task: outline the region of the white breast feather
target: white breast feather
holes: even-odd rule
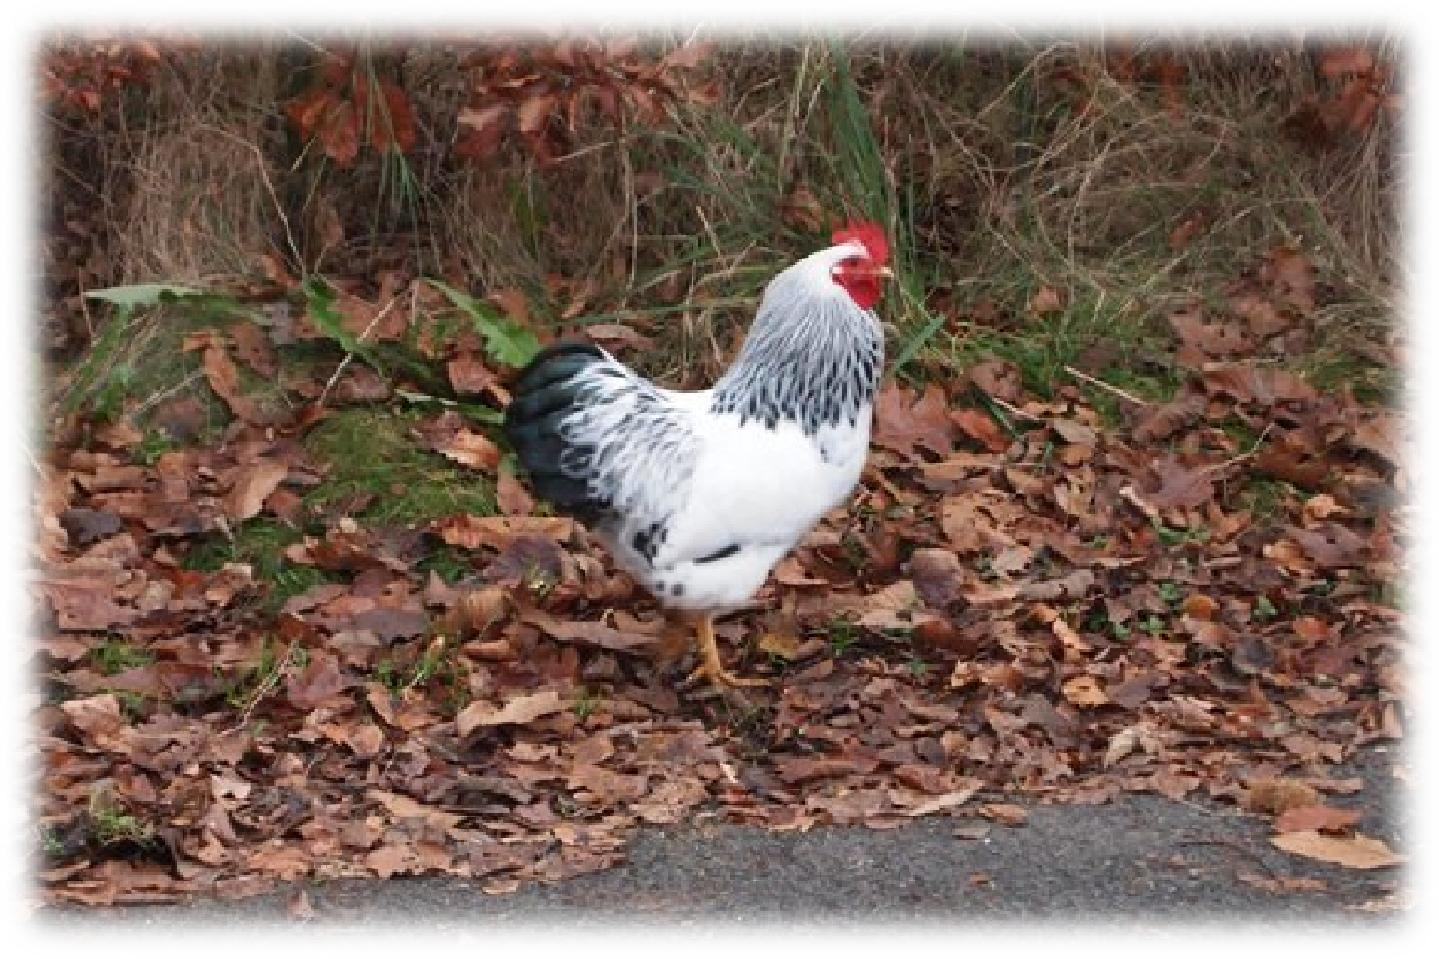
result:
[[[715,415],[708,412],[708,392],[667,394],[687,414],[698,441],[698,454],[690,481],[652,563],[640,562],[624,541],[617,543],[616,553],[628,553],[636,571],[671,607],[721,610],[743,604],[759,589],[771,569],[823,515],[851,494],[864,464],[870,429],[870,408],[862,408],[857,427],[828,427],[815,437],[806,437],[797,424],[783,420],[773,431],[752,419],[741,427],[738,415]],[[701,564],[694,561],[735,544],[740,548],[733,555]],[[629,523],[615,538],[623,540],[634,531]],[[678,582],[683,588],[678,596],[664,591]]]

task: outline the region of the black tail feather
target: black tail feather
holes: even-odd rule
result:
[[[573,378],[575,374],[607,358],[600,349],[588,343],[560,342],[545,348],[530,361],[516,380],[512,401],[506,410],[502,430],[528,473],[535,492],[562,510],[587,520],[603,512],[609,505],[590,491],[585,469],[594,448],[567,440],[560,434],[560,422],[577,408],[579,400]]]

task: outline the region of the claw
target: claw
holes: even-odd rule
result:
[[[772,681],[761,678],[749,678],[736,676],[723,666],[713,632],[712,618],[708,614],[699,620],[696,631],[697,644],[701,662],[689,676],[686,682],[692,682],[702,678],[708,679],[711,685],[721,692],[738,694],[738,688],[757,688],[772,686]]]

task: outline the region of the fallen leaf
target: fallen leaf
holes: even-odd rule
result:
[[[457,733],[463,737],[478,727],[502,725],[524,725],[538,718],[558,712],[566,708],[566,704],[554,689],[516,697],[497,707],[487,702],[477,701],[464,708],[456,717],[455,721]]]
[[[525,612],[524,621],[539,628],[552,637],[567,642],[579,643],[622,652],[647,649],[656,645],[660,641],[656,636],[616,629],[599,622],[585,621],[564,621],[536,610]]]
[[[268,497],[273,493],[288,474],[290,468],[284,463],[272,460],[261,460],[252,464],[241,467],[237,473],[234,484],[224,500],[225,512],[232,520],[243,521],[258,515]]]
[[[473,351],[466,351],[449,360],[446,366],[447,375],[456,393],[476,395],[496,391],[499,382],[496,376]]]
[[[554,113],[558,100],[557,95],[549,92],[529,97],[521,102],[517,110],[518,129],[523,133],[536,133],[542,129]]]
[[[962,432],[978,442],[991,452],[1003,452],[1009,445],[1009,440],[1000,426],[991,416],[979,410],[967,408],[952,411],[951,417]]]
[[[801,647],[801,640],[793,634],[772,632],[767,632],[761,635],[757,645],[761,651],[777,656],[787,661],[792,661],[796,658]]]
[[[985,360],[968,369],[967,376],[974,385],[992,397],[1013,404],[1019,403],[1023,395],[1023,382],[1022,373],[1017,365],[1008,360]]]
[[[1381,840],[1361,835],[1345,838],[1327,836],[1315,831],[1285,832],[1270,839],[1271,843],[1284,851],[1309,858],[1332,863],[1348,868],[1365,870],[1391,867],[1402,863],[1405,859],[1397,855]]]
[[[241,361],[257,374],[268,379],[276,377],[279,368],[277,355],[268,335],[255,322],[241,321],[229,326],[229,333],[237,355]]]
[[[1279,778],[1264,778],[1250,783],[1245,798],[1245,806],[1252,811],[1280,815],[1293,808],[1319,805],[1319,796],[1314,788],[1298,780]]]
[[[1003,825],[1013,827],[1023,826],[1027,821],[1028,813],[1024,807],[1018,805],[1005,803],[985,803],[978,807],[977,812],[980,816]]]
[[[1094,676],[1083,675],[1070,680],[1062,685],[1062,692],[1067,700],[1077,706],[1084,707],[1094,707],[1108,704],[1110,700]]]
[[[1355,46],[1345,46],[1326,50],[1319,59],[1319,71],[1322,76],[1332,78],[1347,74],[1367,74],[1373,71],[1375,63],[1372,53],[1363,47]]]
[[[69,700],[61,703],[60,708],[77,728],[91,735],[112,733],[118,730],[124,723],[118,698],[112,693],[105,693],[93,697]]]
[[[1277,819],[1275,825],[1276,830],[1281,833],[1311,831],[1334,832],[1346,829],[1358,823],[1363,813],[1357,809],[1344,809],[1319,805],[1289,807]]]
[[[496,502],[502,514],[510,516],[525,516],[534,512],[535,504],[534,500],[524,485],[509,468],[499,468],[496,486]]]
[[[923,449],[942,457],[949,453],[953,444],[954,424],[951,419],[943,390],[937,384],[930,384],[917,399],[915,392],[892,383],[877,393],[874,407],[875,423],[874,444],[905,456],[915,456]]]
[[[623,324],[611,323],[609,324],[592,324],[584,328],[585,334],[592,340],[614,352],[622,348],[644,353],[655,348],[655,340],[637,332],[633,328]]]
[[[1202,394],[1188,392],[1167,403],[1146,407],[1133,429],[1133,438],[1143,444],[1165,439],[1198,421],[1204,413],[1206,401]]]
[[[781,781],[788,785],[798,785],[820,779],[833,778],[866,773],[873,770],[877,764],[871,760],[850,759],[837,757],[786,756],[779,759],[775,773]]]
[[[574,521],[568,517],[502,516],[481,517],[468,514],[462,514],[437,521],[431,526],[445,543],[467,549],[489,548],[499,550],[504,548],[521,536],[543,536],[560,541],[568,540],[573,534],[575,527]]]
[[[1140,739],[1138,729],[1131,726],[1117,732],[1111,736],[1103,760],[1103,767],[1109,768],[1129,755],[1138,747]]]
[[[933,609],[943,611],[953,603],[963,599],[964,569],[958,558],[949,550],[923,548],[915,550],[910,559],[909,569],[916,592],[925,605]]]
[[[1182,465],[1172,455],[1166,455],[1155,461],[1151,467],[1160,484],[1158,489],[1143,494],[1145,500],[1158,509],[1195,508],[1213,499],[1213,473],[1202,467],[1187,467]]]
[[[333,655],[322,651],[311,652],[309,663],[304,668],[287,676],[286,691],[290,702],[298,708],[307,711],[314,709],[339,694],[351,684],[340,669],[338,661]]]
[[[961,806],[979,791],[980,786],[976,784],[962,789],[941,794],[906,811],[905,815],[912,817],[917,817],[931,814],[936,812]]]
[[[1056,418],[1049,421],[1050,428],[1068,443],[1091,447],[1098,443],[1098,435],[1093,428],[1076,420],[1064,418]]]
[[[242,390],[238,369],[217,339],[208,339],[202,355],[202,367],[211,388],[229,407],[237,417],[255,425],[270,425],[279,422],[280,416],[275,412],[262,408],[260,404]]]
[[[502,454],[498,446],[482,434],[466,429],[461,429],[447,440],[435,446],[436,450],[449,459],[469,468],[488,472],[493,470],[498,466]]]
[[[1059,291],[1048,285],[1044,285],[1032,295],[1028,305],[1030,312],[1038,316],[1043,316],[1061,311],[1063,307],[1063,299]]]

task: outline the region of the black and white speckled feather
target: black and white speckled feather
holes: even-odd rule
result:
[[[877,316],[859,306],[830,277],[833,266],[863,249],[842,243],[799,261],[771,281],[738,359],[710,391],[682,392],[658,388],[594,345],[564,344],[547,348],[521,373],[504,427],[538,494],[590,523],[624,567],[669,606],[717,611],[743,604],[757,591],[773,566],[821,516],[851,493],[867,453],[873,397],[882,366],[882,334]]]

